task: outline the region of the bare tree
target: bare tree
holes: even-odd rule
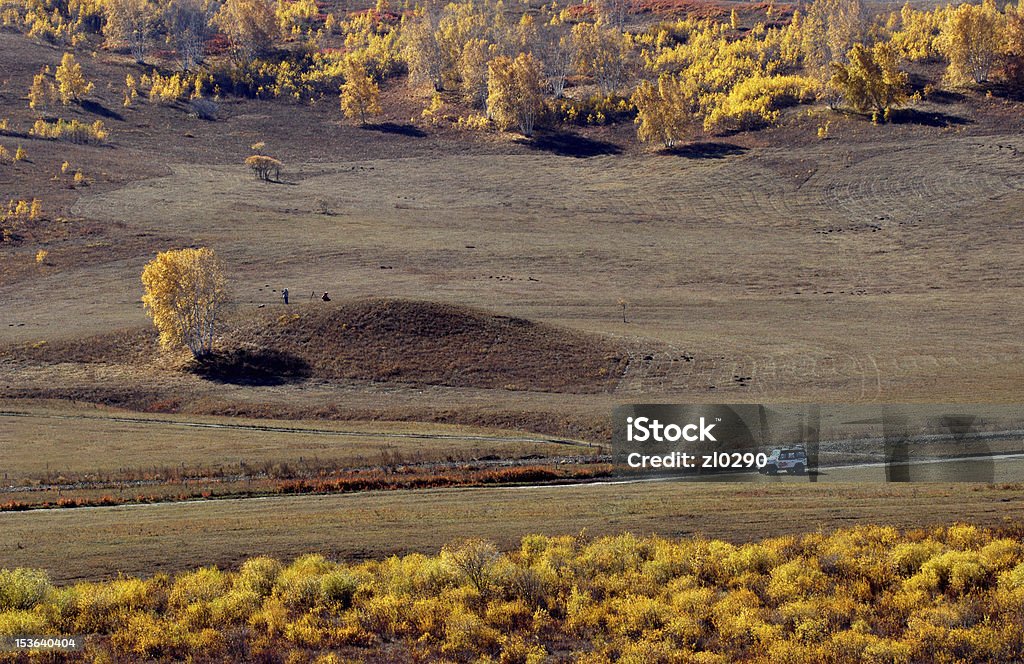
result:
[[[190,71],[203,62],[205,54],[205,42],[210,32],[209,23],[218,6],[204,0],[171,0],[164,11],[164,22],[168,36],[168,41],[175,45],[182,68],[186,71]]]
[[[545,77],[554,97],[559,99],[563,96],[567,79],[573,68],[576,57],[576,43],[563,24],[554,25],[546,24],[539,33],[535,52],[539,54],[542,60]]]
[[[158,15],[156,6],[149,0],[108,0],[106,7],[106,20],[103,31],[109,41],[127,43],[136,62],[142,65],[148,44],[157,24]]]

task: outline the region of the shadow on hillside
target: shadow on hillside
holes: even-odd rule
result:
[[[383,123],[362,125],[361,129],[372,131],[376,131],[382,133],[398,135],[415,138],[422,138],[427,136],[427,133],[415,126],[410,124],[399,124],[388,122]]]
[[[971,120],[962,117],[939,112],[925,112],[914,109],[902,109],[891,112],[890,122],[894,124],[910,124],[942,128],[954,126],[972,124]]]
[[[954,91],[939,89],[929,91],[925,98],[929,102],[946,105],[963,102],[967,99],[964,94]]]
[[[311,374],[311,366],[302,358],[288,353],[267,349],[234,349],[229,351],[218,351],[194,364],[191,368],[192,372],[212,381],[237,385],[258,386],[278,385],[305,381]]]
[[[571,132],[560,132],[534,136],[533,140],[524,140],[519,142],[527,147],[561,156],[580,158],[588,158],[603,155],[616,155],[622,152],[622,148],[611,142],[593,139]]]
[[[124,119],[121,114],[106,107],[100,103],[92,100],[84,100],[80,102],[80,107],[87,112],[105,118],[120,121]]]
[[[731,156],[740,155],[746,153],[748,149],[731,143],[717,142],[699,142],[675,147],[664,151],[664,153],[689,159],[719,159]]]

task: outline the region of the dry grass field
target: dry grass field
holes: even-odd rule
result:
[[[524,534],[577,534],[584,529],[591,536],[628,532],[674,536],[701,534],[739,543],[780,535],[792,535],[860,524],[883,524],[906,528],[921,528],[959,522],[1014,529],[1024,517],[1024,494],[1019,485],[814,485],[784,482],[775,486],[652,482],[532,488],[476,488],[250,499],[0,513],[0,526],[6,534],[0,552],[6,566],[44,568],[57,580],[112,578],[119,572],[138,574],[187,569],[212,564],[232,568],[249,557],[270,553],[283,559],[314,551],[335,559],[377,558],[412,552],[435,553],[446,543],[471,536],[492,539],[502,548],[515,547]]]
[[[85,218],[108,218],[124,225],[124,235],[156,238],[149,251],[182,243],[210,244],[227,260],[237,307],[276,306],[282,286],[298,300],[326,291],[335,297],[382,296],[453,302],[636,341],[640,360],[632,364],[620,392],[701,397],[726,391],[766,398],[828,394],[839,400],[1012,400],[1021,377],[1016,352],[1022,272],[1021,226],[1011,221],[1020,209],[1024,180],[1019,171],[1020,135],[947,132],[934,137],[909,126],[904,136],[846,145],[841,139],[791,148],[740,149],[717,157],[626,155],[578,159],[548,155],[451,155],[294,166],[287,184],[257,183],[236,165],[170,165],[173,173],[79,200],[73,210]],[[20,343],[144,324],[137,276],[150,251],[115,261],[71,266],[3,287],[7,340]],[[618,299],[629,300],[628,323],[622,323]],[[684,351],[696,357],[693,363],[672,362]],[[741,390],[731,383],[736,375],[751,377]],[[318,212],[321,200],[332,213]]]
[[[353,423],[252,420],[237,418],[146,416],[81,409],[74,411],[66,409],[28,410],[2,413],[5,484],[22,485],[51,482],[63,477],[67,483],[85,477],[117,479],[143,475],[165,475],[172,473],[203,476],[240,474],[246,466],[267,471],[275,466],[350,467],[455,462],[490,456],[510,459],[533,456],[587,454],[591,448],[581,444],[545,442],[543,437],[522,433],[440,425],[376,423]]]

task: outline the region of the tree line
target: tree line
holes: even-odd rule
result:
[[[595,124],[627,118],[636,120],[640,140],[671,146],[694,131],[743,130],[777,122],[786,106],[817,101],[865,113],[880,121],[913,98],[906,69],[909,63],[943,63],[946,73],[931,86],[1003,86],[1019,91],[1024,85],[1024,0],[1000,8],[994,0],[921,10],[884,11],[861,0],[816,0],[804,10],[782,15],[771,4],[742,19],[734,10],[727,19],[702,18],[640,22],[634,19],[635,4],[629,0],[592,0],[570,7],[510,8],[498,0],[421,4],[394,9],[383,0],[373,9],[337,18],[307,0],[12,0],[0,12],[0,21],[42,38],[76,44],[88,33],[101,34],[108,46],[127,50],[142,63],[155,43],[169,44],[183,73],[203,70],[209,78],[191,92],[311,99],[340,94],[345,115],[363,122],[380,111],[379,86],[387,80],[403,78],[414,91],[429,91],[425,117],[471,127],[491,125],[529,135],[538,124],[549,121]],[[208,58],[211,47],[227,57]]]

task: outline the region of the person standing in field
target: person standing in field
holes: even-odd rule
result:
[[[287,305],[289,304],[289,292],[287,288],[283,288],[285,289],[282,289],[282,295],[284,304]]]

